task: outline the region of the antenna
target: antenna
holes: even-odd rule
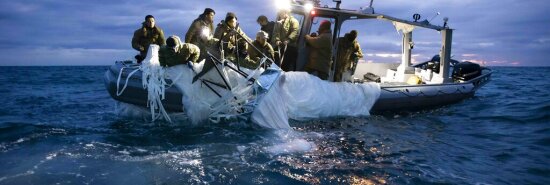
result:
[[[373,1],[375,0],[370,0],[369,6],[367,7],[362,8],[364,7],[362,7],[360,8],[362,13],[367,14],[374,14]]]
[[[320,7],[321,3],[321,0],[313,0],[310,2],[312,2],[314,6],[319,7]]]
[[[440,15],[440,12],[437,12],[436,15],[435,15],[428,21],[430,22],[439,15]]]
[[[413,14],[413,16],[414,22],[418,22],[419,19],[420,21],[421,15],[417,13],[415,14]]]
[[[333,2],[336,2],[336,9],[340,9],[340,4],[343,2],[340,0],[333,0]]]

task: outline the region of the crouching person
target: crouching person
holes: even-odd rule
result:
[[[274,50],[270,44],[266,41],[269,39],[269,35],[265,32],[263,31],[259,31],[256,36],[256,40],[251,44],[255,47],[248,47],[248,53],[251,59],[257,63],[259,63],[264,56],[264,54],[270,59],[274,62]]]
[[[232,56],[227,58],[235,64],[237,65],[238,64],[240,68],[255,69],[257,68],[259,64],[258,62],[251,59],[249,54],[248,51],[248,47],[249,47],[247,42],[243,40],[239,40],[238,42],[238,46],[239,50],[237,52],[236,56]]]
[[[169,67],[181,64],[187,64],[187,62],[197,62],[200,56],[200,51],[199,47],[193,44],[187,43],[181,43],[179,36],[170,36],[166,41],[166,45],[161,47],[159,51],[159,59],[160,65],[165,67]]]

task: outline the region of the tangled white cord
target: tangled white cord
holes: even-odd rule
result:
[[[158,119],[162,116],[166,120],[171,123],[172,122],[162,103],[165,98],[165,90],[167,84],[165,80],[165,73],[163,68],[160,64],[158,57],[159,45],[150,45],[147,55],[147,58],[142,62],[141,66],[136,69],[128,74],[124,87],[120,91],[119,88],[120,82],[124,68],[122,68],[119,74],[117,81],[117,96],[122,95],[128,84],[129,79],[138,71],[141,70],[142,72],[142,84],[144,89],[147,89],[148,94],[147,107],[150,107],[152,122]]]

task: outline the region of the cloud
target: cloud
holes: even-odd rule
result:
[[[20,49],[8,49],[0,50],[0,56],[3,56],[3,61],[8,61],[6,62],[0,63],[0,66],[10,65],[23,66],[28,66],[39,65],[43,66],[62,65],[110,65],[116,60],[131,60],[134,55],[138,53],[130,49],[96,49],[74,48],[54,48],[40,47],[42,48]]]
[[[463,60],[461,61],[466,61],[476,63],[481,65],[482,66],[519,66],[523,65],[522,62],[516,61],[508,61],[504,60],[498,61],[489,61],[474,59],[471,59],[467,60]]]
[[[496,45],[493,43],[477,43],[477,45],[479,45],[481,47],[490,47]]]
[[[465,57],[475,57],[478,55],[476,54],[463,54],[460,56]]]

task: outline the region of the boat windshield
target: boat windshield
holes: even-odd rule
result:
[[[299,27],[298,31],[298,35],[300,35],[301,29],[303,25],[304,19],[304,15],[295,13],[291,13],[292,16],[297,20],[299,24],[298,29]]]

